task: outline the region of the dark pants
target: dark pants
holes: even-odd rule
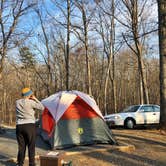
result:
[[[30,166],[35,166],[35,145],[36,135],[35,124],[20,124],[22,125],[17,125],[16,128],[16,133],[18,145],[18,150],[17,161],[19,166],[23,166],[26,152],[26,146],[28,146],[29,165]]]

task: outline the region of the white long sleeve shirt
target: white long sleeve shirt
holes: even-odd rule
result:
[[[36,109],[39,110],[43,111],[44,109],[44,107],[40,101],[36,100],[35,101],[31,99],[20,99],[16,101],[16,123],[17,125],[22,124],[35,123],[35,111]]]

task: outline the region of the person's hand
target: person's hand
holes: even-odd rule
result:
[[[37,98],[33,95],[32,96],[31,94],[30,99],[34,100],[37,100]]]

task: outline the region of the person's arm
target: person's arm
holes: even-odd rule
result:
[[[33,95],[29,98],[34,101],[33,103],[33,107],[36,109],[43,111],[44,109],[44,107],[42,103]]]

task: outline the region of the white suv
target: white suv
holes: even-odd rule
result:
[[[146,125],[155,124],[159,124],[160,118],[160,106],[156,105],[152,105],[148,104],[150,105],[134,105],[130,106],[123,110],[123,112],[114,114],[112,114],[104,116],[105,121],[106,121],[109,126],[123,126],[127,128],[134,128],[134,126],[139,125]]]

